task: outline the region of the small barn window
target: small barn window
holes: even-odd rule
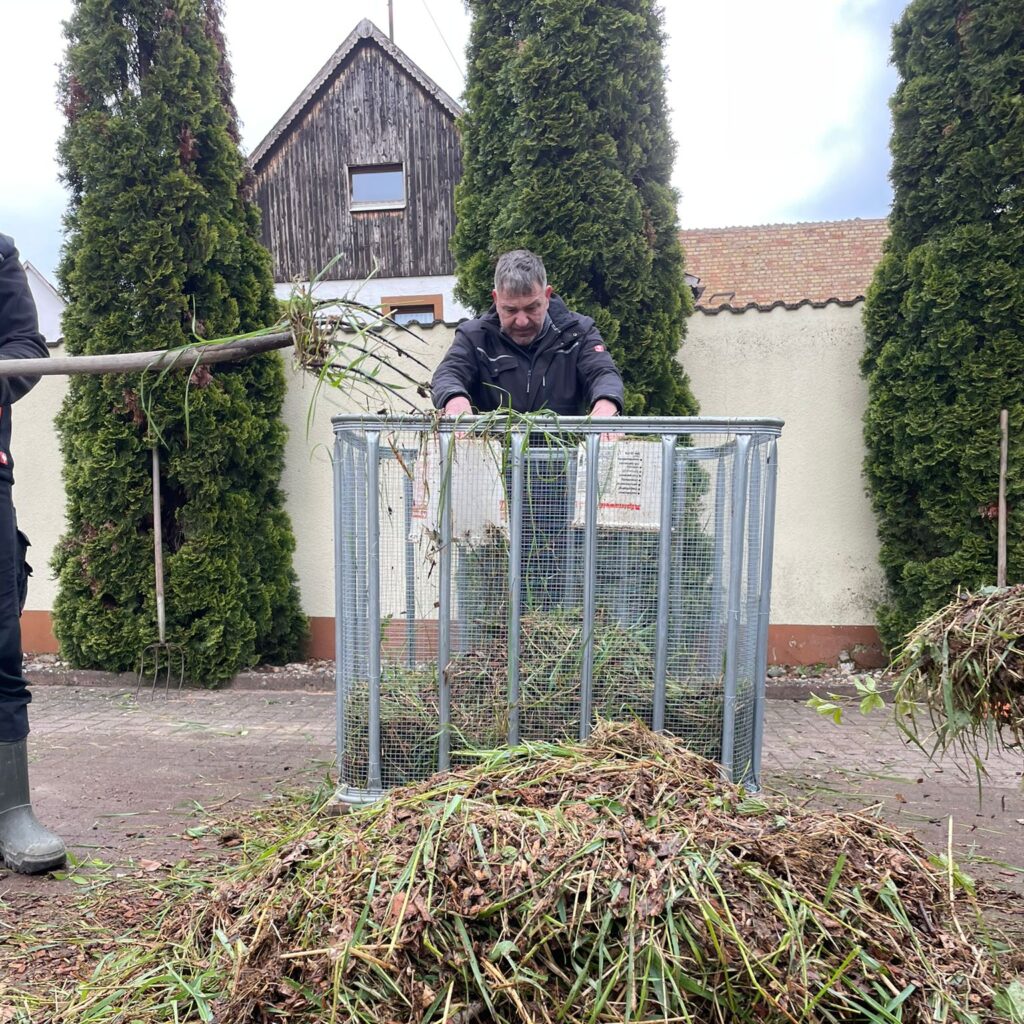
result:
[[[404,168],[402,164],[383,164],[349,168],[349,179],[351,206],[353,210],[383,209],[404,207],[406,200]]]
[[[380,306],[396,323],[407,325],[413,323],[430,324],[443,319],[443,295],[418,295],[399,297],[382,297]]]

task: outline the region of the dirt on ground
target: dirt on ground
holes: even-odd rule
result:
[[[36,685],[31,717],[30,758],[34,802],[39,818],[66,838],[72,856],[66,873],[29,878],[0,870],[0,1009],[5,985],[42,991],[87,968],[97,954],[144,915],[151,915],[164,897],[160,883],[182,867],[237,856],[233,835],[224,822],[247,808],[273,806],[285,791],[332,785],[331,767],[335,752],[335,693],[315,687],[323,676],[308,672],[306,677],[276,676],[256,682],[257,688],[151,693],[112,679],[113,685]],[[783,792],[810,807],[856,809],[868,808],[917,835],[939,857],[951,846],[964,871],[997,891],[995,919],[1024,939],[1024,756],[1006,754],[987,763],[990,773],[980,790],[972,773],[946,761],[934,763],[903,742],[884,713],[865,719],[852,709],[839,727],[804,706],[804,692],[837,690],[837,679],[800,676],[772,680],[778,699],[767,701],[763,777],[767,789]]]

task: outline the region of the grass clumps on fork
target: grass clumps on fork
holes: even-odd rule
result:
[[[937,750],[953,748],[976,755],[984,749],[1020,748],[1024,740],[1024,584],[1002,588],[986,588],[975,593],[962,593],[911,632],[893,664],[899,675],[894,690],[898,719],[911,737],[921,743],[923,736],[917,720],[920,711],[931,726]]]

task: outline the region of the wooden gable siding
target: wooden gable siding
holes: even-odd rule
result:
[[[368,42],[358,47],[345,65],[258,168],[255,195],[263,213],[263,241],[273,255],[275,280],[308,279],[341,254],[328,276],[332,279],[363,279],[373,271],[373,258],[378,259],[378,277],[443,276],[455,272],[448,242],[454,229],[454,188],[462,172],[458,134],[451,116],[378,47]],[[405,166],[407,203],[402,210],[349,211],[347,166],[400,163]]]

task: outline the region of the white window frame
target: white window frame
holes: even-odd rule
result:
[[[403,209],[407,206],[408,192],[408,182],[404,161],[391,161],[386,163],[372,164],[362,164],[346,165],[346,180],[349,196],[349,209],[354,212],[364,212],[378,210],[386,210]],[[375,171],[383,172],[399,170],[402,175],[402,186],[403,198],[399,200],[378,200],[358,202],[354,199],[353,176],[361,172],[370,172]]]

